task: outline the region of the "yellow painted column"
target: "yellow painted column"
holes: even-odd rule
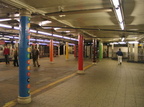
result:
[[[68,46],[68,42],[66,42],[66,60],[70,59],[69,58]]]

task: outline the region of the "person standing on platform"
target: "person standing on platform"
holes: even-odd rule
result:
[[[5,60],[6,64],[9,64],[9,60],[10,50],[6,45],[3,52],[4,57],[5,55]]]
[[[116,53],[118,57],[118,64],[122,64],[122,58],[123,54],[120,48],[119,51],[116,52]]]
[[[39,68],[40,66],[40,65],[38,61],[39,55],[39,51],[36,46],[32,51],[32,56],[33,62],[33,66],[36,67],[36,63]]]
[[[13,62],[14,66],[18,66],[17,67],[19,66],[18,59],[18,49],[17,46],[14,50],[13,56],[14,58]]]

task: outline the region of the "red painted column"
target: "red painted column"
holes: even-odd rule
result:
[[[76,73],[80,74],[84,74],[83,65],[83,49],[84,45],[83,47],[84,43],[83,44],[84,40],[83,42],[83,37],[80,33],[78,36],[78,41],[79,39],[78,44],[78,72]]]
[[[53,63],[53,40],[50,40],[50,49],[49,47],[50,51],[50,62]]]

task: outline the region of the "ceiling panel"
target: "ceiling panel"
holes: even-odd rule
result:
[[[105,42],[114,41],[114,38],[121,38],[122,36],[126,36],[127,40],[131,40],[132,37],[128,35],[133,35],[138,37],[144,33],[144,15],[143,11],[144,9],[144,5],[143,7],[144,1],[142,0],[120,0],[123,12],[124,17],[125,29],[121,30],[120,26],[115,13],[113,5],[112,5],[110,0],[57,0],[7,0],[0,0],[4,3],[0,3],[0,18],[5,18],[5,17],[9,18],[9,15],[13,15],[15,12],[19,12],[20,9],[23,8],[27,9],[32,12],[32,16],[31,21],[33,29],[37,29],[42,30],[49,32],[55,27],[57,27],[62,28],[58,30],[54,30],[54,32],[60,34],[64,32],[65,36],[76,36],[78,32],[76,31],[80,31],[85,37],[86,38],[93,39],[91,38],[96,37]],[[0,22],[1,23],[9,24],[13,25],[17,25],[20,23],[13,18],[13,20],[12,21]],[[47,24],[42,27],[38,25],[41,21],[45,21],[43,20],[48,20],[53,22],[49,24]],[[71,32],[66,32],[66,31],[70,31]]]

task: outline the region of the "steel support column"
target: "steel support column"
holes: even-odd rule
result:
[[[28,11],[24,10],[21,11],[20,24],[20,33],[19,50],[19,90],[18,103],[25,104],[29,103],[31,102],[30,87],[30,50],[31,52],[29,44],[30,38],[30,31],[29,33],[30,25],[30,13]]]

